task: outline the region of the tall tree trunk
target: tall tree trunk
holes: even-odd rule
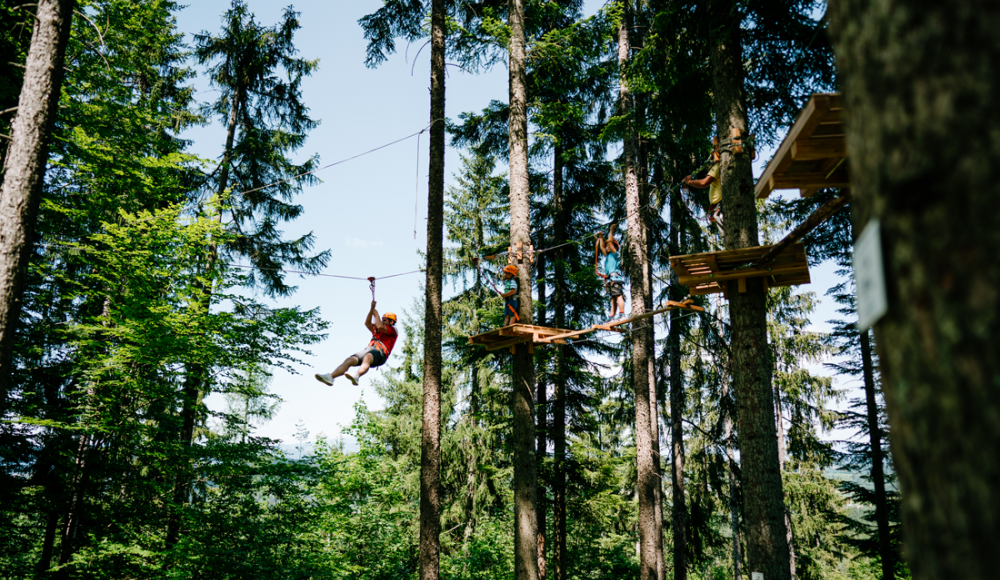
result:
[[[479,409],[479,370],[478,366],[473,366],[470,371],[469,419],[471,435],[468,443],[468,460],[466,473],[465,526],[463,537],[463,551],[467,551],[475,530],[475,505],[476,479],[479,442],[476,436],[479,425],[478,421]]]
[[[207,388],[207,370],[201,365],[193,363],[187,371],[180,397],[181,409],[181,431],[179,437],[179,444],[184,454],[189,455],[194,442],[194,431],[199,408]],[[184,457],[184,468],[178,470],[175,479],[173,497],[174,507],[168,517],[165,545],[167,549],[173,548],[179,539],[181,521],[179,507],[186,502],[190,494],[191,468],[191,457]],[[239,85],[228,117],[226,138],[216,192],[220,196],[224,194],[229,186],[229,177],[233,151],[240,112],[246,97],[246,88]],[[214,290],[211,284],[198,283],[197,289],[201,295],[197,298],[206,312],[210,309]],[[209,245],[205,268],[206,273],[212,274],[218,260],[218,246],[213,242]],[[217,218],[221,223],[222,213],[220,208]]]
[[[635,117],[637,157],[636,172],[638,181],[643,231],[642,232],[644,259],[645,309],[650,312],[653,308],[654,299],[653,268],[652,260],[653,252],[653,237],[650,233],[651,229],[651,202],[648,184],[648,167],[645,148],[639,132],[645,125],[645,98],[640,94],[634,96],[635,104]],[[657,384],[655,338],[655,319],[649,319],[642,329],[645,334],[648,355],[647,360],[650,408],[651,440],[655,474],[662,474],[659,423],[659,390]],[[663,549],[663,491],[662,478],[658,477],[658,482],[655,487],[654,514],[656,533],[657,579],[661,580],[665,579],[665,565]]]
[[[566,404],[565,347],[555,347],[555,366],[553,374],[554,399],[551,428],[554,450],[554,460],[552,481],[553,497],[553,530],[552,567],[554,580],[566,580],[568,576],[566,552],[566,527],[567,521],[566,498]],[[563,187],[563,146],[557,143],[554,148],[553,175],[553,243],[557,248],[554,255],[554,270],[553,307],[554,327],[565,328],[566,269],[565,264],[565,248],[559,246],[566,240],[566,225],[569,208],[564,198]]]
[[[685,410],[685,394],[681,368],[680,329],[680,310],[672,310],[670,314],[670,324],[667,344],[669,363],[670,412],[671,430],[671,454],[672,462],[671,477],[673,504],[672,509],[673,554],[674,580],[687,580],[687,512],[685,495],[684,468],[685,456],[683,434],[683,417]],[[676,189],[671,197],[671,220],[669,237],[670,255],[678,255],[682,253],[680,246],[682,223],[680,190]],[[677,281],[676,274],[672,273],[669,294],[670,300],[679,301],[684,298],[685,292]]]
[[[722,373],[720,397],[722,401],[723,425],[723,435],[725,440],[729,486],[729,500],[730,520],[733,536],[732,552],[734,567],[734,580],[742,580],[741,538],[739,520],[739,502],[737,468],[733,427],[733,406],[730,395],[730,382],[726,373]],[[716,331],[721,340],[724,335],[722,322],[719,317],[723,311],[721,296],[717,295],[716,311],[718,315],[713,318]],[[732,367],[732,361],[728,360],[726,367]]]
[[[425,289],[424,351],[420,502],[420,580],[436,580],[439,576],[440,531],[441,409],[440,405],[442,372],[442,334],[443,322],[442,299],[445,152],[445,0],[433,0],[431,19],[431,60],[430,149],[428,195],[427,265]]]
[[[895,576],[895,554],[891,544],[888,515],[888,503],[886,495],[881,430],[879,424],[879,413],[876,397],[871,345],[868,329],[859,333],[868,424],[871,449],[872,468],[871,474],[875,495],[875,514],[878,533],[879,550],[882,570],[882,580],[893,580]]]
[[[880,220],[888,311],[875,326],[875,339],[890,424],[893,458],[901,489],[906,558],[916,578],[959,578],[973,580],[996,577],[996,547],[1000,542],[1000,464],[995,457],[1000,445],[1000,362],[995,341],[1000,332],[997,289],[1000,285],[1000,223],[998,150],[1000,77],[995,72],[1000,53],[996,32],[1000,25],[1000,3],[836,0],[830,4],[831,24],[844,95],[856,227],[860,232],[872,217]]]
[[[533,403],[534,379],[534,362],[529,343],[515,346],[512,358],[512,382],[515,536],[515,580],[538,580],[536,497],[537,468],[535,453]],[[509,166],[512,256],[521,249],[526,257],[530,239],[530,196],[528,176],[526,64],[525,44],[524,0],[509,0],[509,24],[511,31],[509,62]],[[532,324],[532,311],[530,262],[526,259],[518,264],[520,323]]]
[[[777,432],[778,452],[779,472],[784,474],[786,463],[786,451],[787,447],[784,429],[780,387],[775,386],[774,390],[775,400],[775,421]],[[789,561],[790,573],[793,580],[796,576],[796,564],[792,526],[790,518],[790,514],[786,508],[784,514],[785,534],[789,549]]]
[[[660,485],[655,461],[652,437],[650,389],[648,366],[649,340],[645,329],[632,332],[632,365],[635,396],[637,464],[638,481],[637,488],[639,514],[640,580],[658,580],[657,526],[655,509],[656,487]],[[624,174],[629,243],[631,255],[630,279],[631,297],[631,316],[639,316],[646,312],[647,300],[645,246],[642,209],[636,165],[636,152],[637,138],[633,119],[629,118],[627,131],[624,141]],[[618,52],[621,78],[620,83],[620,109],[623,116],[631,117],[634,109],[633,97],[624,73],[629,61],[630,48],[629,35],[631,4],[626,2],[625,16],[619,25]]]
[[[11,377],[11,363],[17,324],[21,312],[23,291],[49,151],[49,140],[56,115],[63,77],[65,51],[70,32],[74,0],[38,0],[31,42],[25,66],[24,78],[18,102],[18,111],[12,125],[12,134],[4,164],[3,184],[0,190],[0,417],[6,416]]]
[[[546,521],[547,509],[546,492],[544,483],[543,466],[547,451],[547,416],[548,412],[547,393],[547,382],[543,371],[537,385],[536,415],[537,461],[538,477],[536,510],[537,522],[537,548],[538,574],[540,579],[544,579],[546,574]],[[546,263],[545,254],[540,254],[538,260],[538,272],[537,276],[539,281],[538,294],[539,309],[537,322],[541,326],[547,326],[546,297]],[[539,237],[540,243],[543,238]]]
[[[759,279],[746,280],[746,292],[739,293],[736,282],[730,282],[728,290],[732,326],[733,382],[738,405],[738,421],[743,481],[743,516],[746,523],[747,567],[752,572],[762,572],[767,580],[785,580],[790,578],[789,547],[785,532],[782,483],[779,469],[770,359],[766,322],[766,293]],[[739,8],[734,0],[709,0],[714,102],[718,135],[726,137],[734,127],[746,135],[748,126],[745,98]],[[759,242],[751,160],[748,154],[735,155],[729,150],[723,150],[721,162],[722,207],[725,218],[724,242],[727,250],[758,246]]]
[[[875,496],[875,515],[882,572],[882,580],[893,580],[895,576],[895,562],[898,556],[892,546],[889,527],[888,502],[885,489],[884,458],[882,443],[883,434],[880,427],[872,353],[870,337],[870,330],[863,330],[858,333],[862,365],[862,373],[866,398],[866,410],[868,423],[872,465],[871,475]],[[851,211],[857,211],[857,204],[851,204]],[[860,230],[852,226],[852,236]]]

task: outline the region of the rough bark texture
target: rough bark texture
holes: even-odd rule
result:
[[[508,5],[511,34],[509,58],[509,166],[511,229],[511,244],[515,254],[520,246],[524,251],[525,259],[518,264],[520,323],[532,323],[531,274],[526,252],[530,243],[530,222],[528,166],[526,66],[524,16],[524,0],[510,0]],[[538,580],[537,553],[536,487],[537,475],[534,429],[534,368],[533,357],[526,343],[515,347],[512,359],[512,394],[513,416],[515,541],[515,576],[517,580]]]
[[[736,394],[743,491],[743,514],[746,532],[746,564],[749,572],[762,572],[767,580],[784,580],[790,578],[789,551],[784,520],[783,493],[779,466],[769,350],[767,340],[765,291],[760,281],[751,279],[746,282],[746,292],[740,293],[735,282],[730,283],[728,292],[732,325],[733,385]],[[744,90],[739,10],[734,0],[710,0],[711,50],[715,112],[718,135],[726,137],[734,127],[746,134],[748,126]],[[735,155],[724,149],[721,160],[722,208],[725,219],[725,249],[734,249],[757,246],[759,242],[751,160],[747,154]]]
[[[566,399],[565,356],[564,347],[555,347],[553,410],[550,430],[553,441],[554,455],[552,486],[553,491],[552,568],[554,580],[567,580],[566,535],[567,514],[566,507]],[[564,248],[558,247],[565,242],[568,205],[564,200],[562,147],[556,144],[554,154],[553,181],[553,215],[555,256],[554,273],[553,304],[554,327],[565,328],[566,273]]]
[[[445,162],[445,118],[445,0],[433,0],[431,16],[431,57],[430,150],[428,196],[427,247],[427,265],[425,287],[425,308],[423,388],[421,445],[419,566],[421,580],[436,580],[439,576],[440,531],[441,413],[442,345],[443,312],[442,307],[443,241]]]
[[[632,368],[635,397],[637,459],[639,519],[640,580],[658,580],[659,574],[657,543],[659,539],[655,510],[656,488],[660,485],[653,454],[650,390],[648,366],[649,346],[646,331],[640,330],[632,333]],[[638,178],[636,170],[637,137],[635,133],[634,122],[630,121],[624,144],[624,164],[626,205],[631,263],[630,268],[631,316],[643,315],[646,309],[645,242],[643,238],[643,220]],[[630,50],[628,16],[631,6],[626,6],[626,15],[619,27],[618,57],[622,73],[628,63]],[[631,115],[634,105],[633,98],[623,73],[620,84],[620,110],[622,115]]]
[[[40,0],[37,5],[35,22],[18,103],[18,112],[13,122],[11,139],[5,160],[3,182],[0,192],[0,419],[6,414],[12,352],[22,304],[21,300],[49,150],[48,143],[56,115],[63,76],[64,58],[70,31],[74,0]]]
[[[733,532],[732,554],[733,562],[733,580],[742,580],[742,563],[739,506],[737,467],[733,427],[733,410],[729,403],[730,397],[730,381],[724,373],[721,380],[720,396],[723,402],[723,435],[726,447],[729,494],[730,525]],[[722,322],[719,318],[713,317],[716,331],[720,337],[725,335]],[[716,312],[722,312],[722,297],[716,294],[717,302]],[[731,366],[731,360],[727,366]]]
[[[860,232],[872,217],[880,220],[889,310],[874,328],[891,431],[893,458],[901,489],[906,558],[916,578],[958,578],[972,580],[997,577],[996,546],[1000,545],[1000,465],[996,458],[1000,443],[1000,360],[995,342],[1000,334],[1000,206],[997,201],[1000,190],[1000,109],[995,101],[1000,85],[995,63],[1000,62],[1000,2],[936,2],[909,0],[841,0],[830,3],[831,26],[844,95],[856,225]]]
[[[883,580],[892,580],[895,576],[895,555],[891,546],[888,515],[888,504],[886,496],[882,446],[882,435],[879,423],[869,330],[864,330],[859,334],[861,351],[864,386],[866,397],[866,406],[870,440],[872,467],[871,474],[875,495],[875,514],[878,533],[879,549]]]
[[[543,470],[543,464],[547,451],[547,436],[548,432],[547,421],[548,408],[547,393],[547,383],[543,374],[542,378],[538,380],[536,406],[536,437],[537,445],[536,450],[538,477],[536,492],[537,542],[537,551],[538,573],[540,579],[544,579],[546,574],[546,529],[547,501]],[[537,261],[538,297],[539,308],[537,321],[539,326],[547,326],[546,291],[546,263],[545,254],[540,254]],[[539,238],[540,246],[543,238]]]
[[[670,326],[668,334],[667,348],[669,360],[670,419],[671,423],[671,460],[673,558],[674,580],[687,580],[687,515],[684,479],[684,466],[685,454],[683,442],[683,420],[685,396],[681,367],[680,330],[681,310],[672,310],[670,314]],[[681,255],[680,238],[682,225],[681,214],[681,194],[678,188],[671,197],[670,255]],[[673,274],[668,296],[670,300],[679,301],[683,299],[686,293]]]
[[[641,94],[635,96],[635,116],[637,161],[636,166],[640,202],[642,209],[642,234],[644,257],[643,267],[645,288],[645,311],[652,311],[654,299],[653,294],[654,289],[652,268],[653,240],[650,234],[650,200],[648,184],[648,174],[645,148],[638,132],[645,124],[645,101]],[[650,318],[642,328],[646,342],[650,411],[650,418],[652,453],[655,473],[659,476],[662,472],[659,424],[659,391],[657,383],[655,342],[655,320]],[[665,565],[663,549],[663,490],[662,479],[658,477],[658,482],[655,487],[654,514],[656,540],[657,578],[661,580],[665,579]],[[634,32],[636,26],[631,27]]]

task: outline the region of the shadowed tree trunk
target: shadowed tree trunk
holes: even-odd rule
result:
[[[518,250],[524,251],[524,260],[517,264],[519,285],[519,315],[521,323],[528,324],[532,323],[531,275],[527,252],[530,242],[530,220],[528,167],[526,65],[524,17],[524,0],[509,0],[509,24],[511,31],[509,54],[509,166],[512,258],[516,260]],[[512,358],[512,383],[515,533],[514,538],[515,564],[515,579],[520,580],[538,580],[536,497],[537,471],[534,430],[534,364],[530,344],[521,344],[514,347]]]
[[[736,395],[742,478],[743,514],[746,532],[746,564],[749,572],[762,572],[767,580],[785,580],[790,578],[790,558],[784,516],[782,482],[779,467],[770,357],[766,321],[766,292],[759,278],[746,280],[746,292],[739,292],[735,281],[729,284],[728,293],[732,327],[733,387]],[[726,138],[734,128],[747,135],[748,124],[744,90],[744,77],[740,26],[741,16],[737,3],[732,0],[709,0],[711,58],[717,134]],[[725,219],[724,242],[727,250],[758,246],[759,242],[751,160],[748,154],[735,155],[729,150],[723,150],[721,161],[722,208]]]
[[[685,396],[681,367],[680,332],[680,310],[672,310],[670,314],[670,323],[667,346],[669,362],[670,413],[671,429],[671,460],[673,558],[674,580],[687,580],[687,515],[684,478],[684,466],[685,454],[683,442],[683,420]],[[669,243],[671,255],[681,255],[680,243],[682,223],[681,214],[681,193],[678,187],[671,196],[671,218]],[[681,301],[685,295],[683,288],[677,281],[676,274],[672,273],[669,294],[670,300]]]
[[[548,407],[547,396],[547,382],[543,371],[542,379],[538,380],[536,407],[537,467],[539,475],[536,493],[537,499],[536,505],[537,527],[537,554],[539,579],[544,579],[546,572],[546,493],[543,472],[543,464],[547,449],[547,435],[548,431],[547,422]],[[541,326],[547,326],[546,291],[546,263],[545,254],[540,254],[538,258],[538,267],[537,278],[539,280],[538,293],[539,310],[537,323]],[[542,245],[544,238],[539,237],[540,245]]]
[[[56,114],[62,84],[65,53],[70,31],[74,0],[38,0],[31,42],[25,66],[24,78],[18,102],[18,112],[12,123],[11,138],[4,164],[3,184],[0,193],[0,419],[6,415],[12,355],[17,324],[21,311],[23,290],[49,151],[48,145]]]
[[[995,341],[1000,334],[1000,227],[1000,164],[1000,109],[995,102],[1000,86],[995,64],[1000,60],[1000,4],[993,2],[931,2],[911,0],[840,0],[830,3],[831,26],[844,95],[856,227],[860,233],[872,217],[880,220],[888,312],[875,325],[875,340],[890,425],[893,459],[901,490],[906,559],[917,579],[958,578],[974,580],[996,577],[996,546],[1000,544],[1000,463],[995,459],[1000,443],[1000,362]]]
[[[659,537],[655,511],[656,489],[660,484],[655,462],[652,436],[649,370],[649,340],[645,330],[632,331],[632,366],[636,420],[635,432],[637,457],[639,520],[640,580],[658,580],[659,563],[657,546]],[[648,290],[646,283],[646,246],[643,234],[644,227],[637,171],[637,138],[634,119],[629,118],[624,142],[624,174],[630,257],[631,316],[645,314]],[[629,34],[631,5],[627,3],[624,16],[619,26],[618,53],[621,78],[620,85],[620,114],[630,118],[634,110],[634,100],[624,72],[629,60],[630,47]],[[648,321],[640,324],[650,325]]]
[[[871,474],[875,496],[875,514],[878,533],[879,549],[883,580],[892,580],[895,576],[895,555],[891,545],[888,515],[888,503],[886,495],[882,445],[882,435],[879,425],[879,416],[876,398],[871,346],[868,329],[859,333],[866,404],[871,450],[872,469]]]
[[[442,335],[443,321],[442,298],[444,194],[445,168],[445,20],[445,0],[433,0],[431,16],[431,61],[430,152],[428,194],[427,265],[425,289],[424,351],[420,497],[420,580],[436,580],[439,576],[440,529],[441,411],[440,405],[442,370]]]
[[[565,347],[555,347],[555,366],[553,376],[553,407],[551,428],[554,450],[552,486],[553,491],[552,566],[554,580],[567,580],[566,535],[567,514],[566,507],[566,388],[565,367]],[[565,249],[559,246],[565,242],[567,217],[569,208],[564,198],[563,187],[563,147],[557,143],[554,148],[553,185],[553,244],[556,248],[554,258],[553,316],[555,328],[565,328],[566,271],[565,264]]]

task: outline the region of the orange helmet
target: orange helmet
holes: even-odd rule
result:
[[[511,264],[504,267],[503,272],[508,273],[512,275],[516,275],[518,273],[518,269],[516,265]]]
[[[388,312],[382,315],[383,318],[391,320],[392,324],[395,325],[397,321],[397,318],[396,314],[391,312]]]

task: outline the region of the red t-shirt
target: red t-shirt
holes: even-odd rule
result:
[[[375,346],[382,350],[386,357],[388,357],[392,350],[398,336],[395,328],[390,325],[385,325],[386,332],[380,332],[377,325],[373,333],[373,337],[368,346]]]

